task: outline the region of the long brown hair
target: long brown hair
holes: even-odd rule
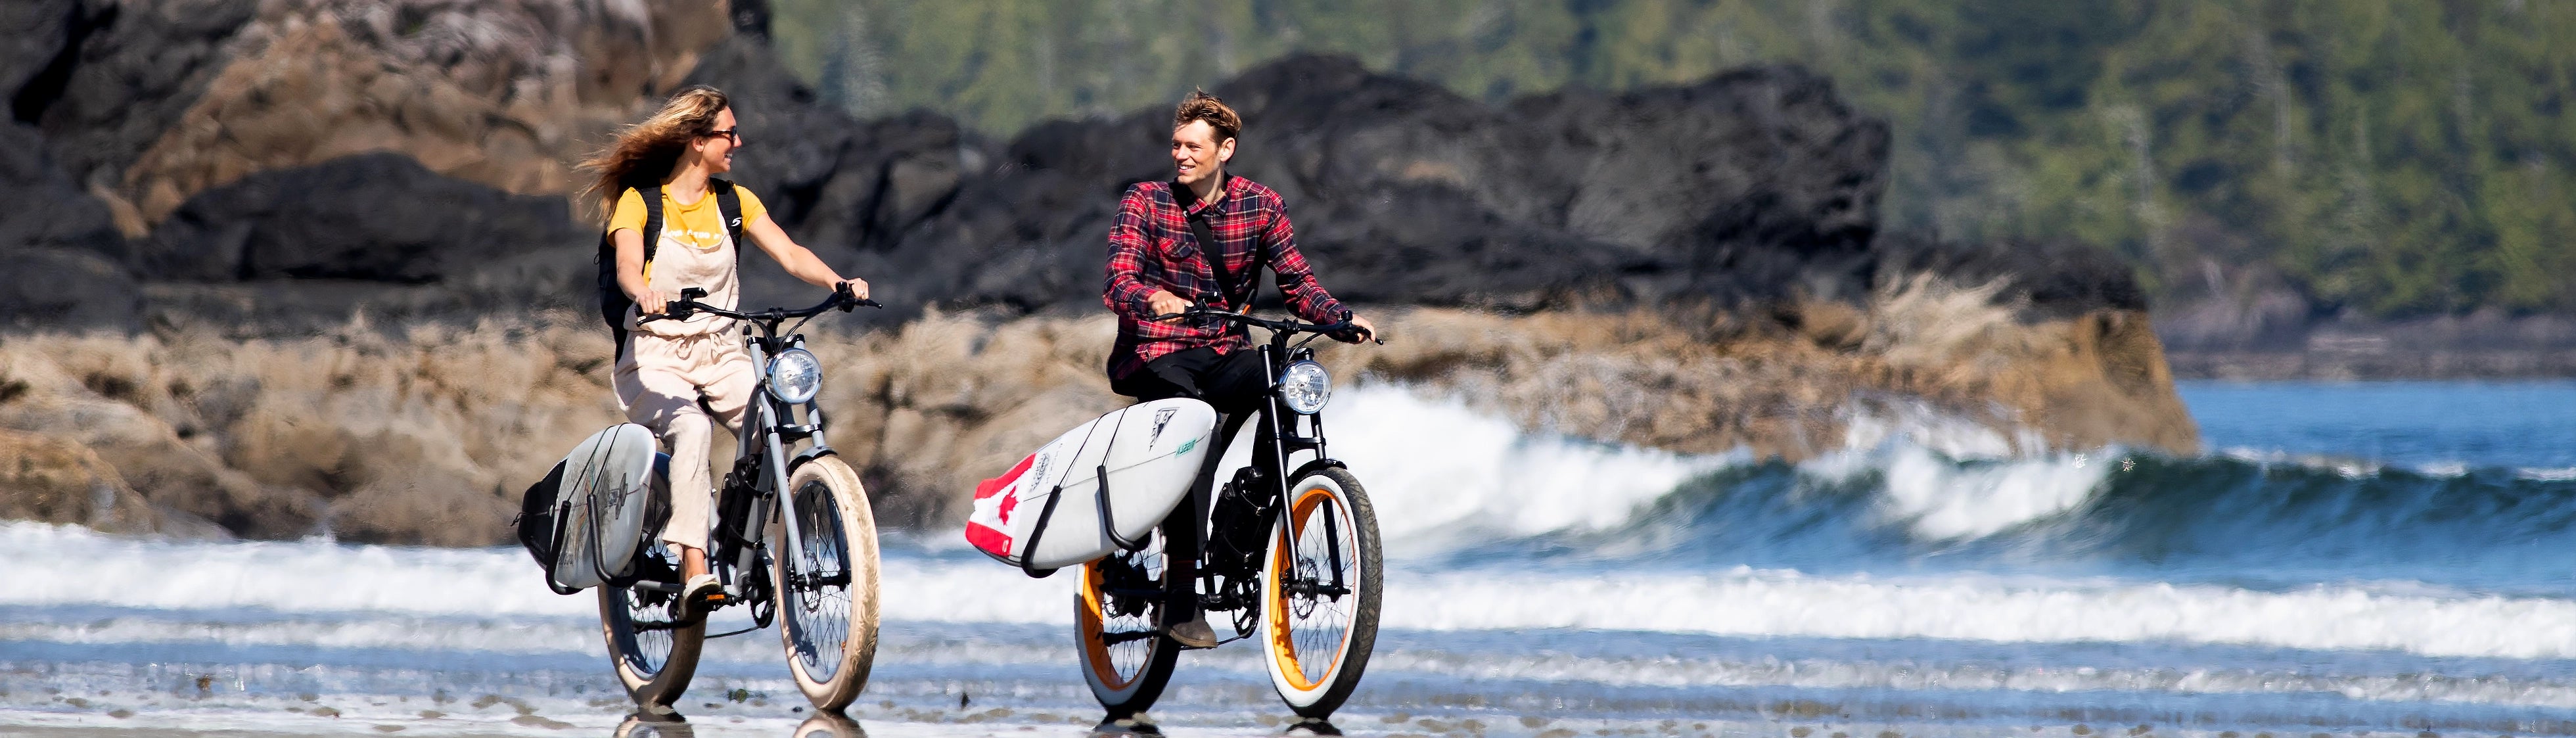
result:
[[[730,107],[727,95],[713,87],[698,84],[675,93],[659,110],[645,120],[622,129],[612,143],[581,163],[581,169],[596,173],[596,179],[584,193],[601,204],[601,220],[609,218],[617,200],[626,189],[658,185],[677,165],[682,155],[697,138],[714,133],[717,116]]]

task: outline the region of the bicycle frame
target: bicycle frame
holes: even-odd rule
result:
[[[878,305],[872,301],[850,299],[839,293],[821,304],[802,310],[772,309],[754,313],[733,312],[696,302],[705,292],[691,287],[665,309],[670,312],[644,319],[686,319],[691,313],[704,312],[741,321],[745,350],[754,368],[754,394],[738,424],[736,460],[718,488],[707,560],[727,595],[726,602],[750,605],[757,629],[768,627],[775,613],[776,588],[784,583],[768,581],[770,549],[765,522],[769,520],[793,470],[804,461],[833,452],[825,435],[826,420],[816,397],[800,404],[789,404],[773,393],[770,357],[804,345],[802,334],[780,334],[779,324],[790,318],[806,319],[830,309]],[[801,556],[806,549],[796,525],[785,525],[784,556]],[[850,574],[846,566],[840,571],[817,576],[816,584],[845,584]],[[681,581],[640,582],[635,586],[677,593]]]
[[[1292,363],[1313,358],[1312,339],[1291,343],[1298,333],[1328,334],[1350,329],[1349,323],[1307,324],[1294,321],[1270,321],[1214,311],[1193,311],[1187,315],[1222,316],[1232,321],[1271,330],[1268,340],[1253,347],[1263,356],[1264,386],[1260,403],[1252,410],[1221,417],[1217,444],[1212,447],[1183,507],[1164,522],[1168,551],[1176,561],[1187,561],[1190,571],[1167,582],[1166,598],[1194,597],[1205,610],[1256,611],[1254,597],[1237,596],[1259,573],[1260,561],[1231,563],[1215,560],[1215,540],[1240,532],[1245,521],[1213,520],[1220,493],[1215,477],[1245,424],[1259,418],[1250,441],[1256,444],[1248,468],[1262,485],[1258,491],[1237,489],[1266,520],[1249,521],[1253,527],[1266,529],[1265,541],[1289,534],[1287,515],[1282,514],[1291,481],[1316,466],[1343,466],[1328,454],[1321,415],[1304,415],[1287,409],[1278,392],[1280,374]],[[1170,535],[1176,524],[1194,534],[1184,538]],[[1312,458],[1291,468],[1297,454],[1311,452]],[[1240,469],[1226,489],[1245,478]],[[1339,582],[1318,591],[1331,593]],[[1232,530],[1218,527],[1233,522]],[[1221,575],[1229,584],[1217,583]]]

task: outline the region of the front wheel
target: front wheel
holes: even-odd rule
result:
[[[636,704],[646,712],[665,711],[681,697],[693,676],[705,635],[705,617],[684,623],[673,620],[671,610],[672,593],[650,588],[628,588],[602,585],[598,589],[600,619],[615,674]],[[638,566],[667,573],[677,571],[680,561],[667,545],[653,540],[638,555]]]
[[[867,682],[876,646],[878,618],[879,551],[872,511],[856,473],[835,456],[821,456],[794,468],[776,526],[793,525],[802,550],[792,550],[784,527],[772,528],[773,570],[782,622],[781,634],[791,675],[808,700],[822,713],[838,712],[855,699]]]
[[[1264,660],[1276,690],[1297,715],[1324,719],[1343,704],[1360,680],[1373,649],[1381,605],[1380,544],[1372,506],[1356,478],[1341,468],[1323,467],[1304,472],[1290,482],[1282,529],[1274,534],[1263,572],[1261,640],[1269,655]]]

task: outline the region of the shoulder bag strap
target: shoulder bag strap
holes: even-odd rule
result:
[[[1218,205],[1208,205],[1185,217],[1198,244],[1203,260],[1208,263],[1218,280],[1220,293],[1236,311],[1249,310],[1251,298],[1257,293],[1259,275],[1266,261],[1266,250],[1259,246],[1256,238],[1256,253],[1244,280],[1243,289],[1237,291],[1235,279],[1226,265],[1222,254],[1218,252],[1218,243],[1212,232],[1212,217]],[[1171,185],[1175,200],[1188,190],[1175,180]],[[1184,203],[1183,208],[1188,213],[1188,206]]]

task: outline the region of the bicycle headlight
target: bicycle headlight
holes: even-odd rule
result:
[[[772,393],[782,401],[791,404],[801,404],[811,401],[819,391],[822,374],[818,358],[802,348],[792,348],[781,353],[771,361],[768,382]]]
[[[1279,394],[1284,403],[1293,411],[1300,414],[1314,414],[1325,406],[1331,393],[1331,379],[1324,367],[1312,360],[1300,360],[1289,365],[1280,375]]]

